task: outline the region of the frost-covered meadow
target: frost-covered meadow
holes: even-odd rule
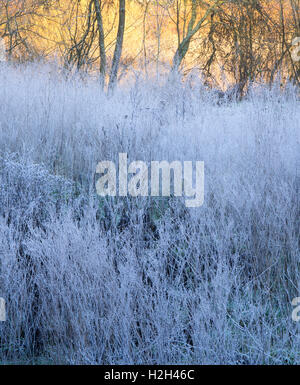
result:
[[[138,80],[120,87],[113,96],[107,97],[100,91],[97,81],[76,76],[66,78],[50,66],[31,65],[15,67],[2,64],[0,72],[0,297],[6,298],[7,322],[0,322],[0,363],[126,364],[300,364],[300,324],[292,320],[292,298],[300,296],[300,235],[299,212],[300,162],[300,113],[298,92],[291,85],[282,91],[276,83],[271,90],[265,86],[255,84],[246,99],[240,102],[219,98],[216,92],[207,90],[196,78],[160,84]],[[205,162],[205,198],[203,207],[192,209],[184,207],[184,198],[127,197],[101,198],[95,193],[96,164],[102,160],[116,160],[119,152],[127,152],[130,160],[200,160]]]

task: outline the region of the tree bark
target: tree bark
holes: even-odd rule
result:
[[[99,41],[100,61],[100,83],[103,90],[105,84],[106,70],[106,58],[105,43],[105,39],[103,26],[103,22],[101,8],[101,0],[93,0],[94,2],[98,27]]]
[[[190,42],[193,37],[199,30],[205,21],[216,9],[216,7],[224,3],[224,1],[216,0],[215,1],[212,6],[207,9],[203,17],[199,20],[197,24],[195,25],[197,14],[197,0],[192,0],[192,4],[191,17],[189,22],[186,36],[182,40],[179,44],[173,59],[171,72],[178,72],[180,66],[189,48]]]
[[[116,43],[114,53],[110,75],[109,83],[108,87],[109,91],[113,91],[115,87],[117,80],[118,71],[122,52],[124,35],[125,27],[125,0],[119,0],[119,22]]]

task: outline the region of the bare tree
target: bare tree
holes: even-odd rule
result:
[[[28,45],[26,32],[28,31],[31,23],[31,17],[36,9],[41,3],[41,1],[23,0],[0,0],[0,38],[4,39],[6,43],[8,60],[12,59],[14,52],[18,49],[20,55],[21,49],[25,50],[27,54],[31,54],[32,47]]]
[[[66,68],[70,69],[75,65],[77,70],[88,67],[93,64],[96,59],[93,54],[92,50],[96,34],[95,22],[95,18],[92,12],[92,1],[87,4],[82,4],[80,0],[70,3],[65,14],[67,14],[67,18],[65,21],[65,16],[61,23],[61,35],[66,36],[63,40],[64,53],[63,51],[64,64]]]
[[[119,0],[119,22],[116,43],[115,48],[110,75],[109,83],[108,87],[111,92],[114,88],[116,84],[118,71],[122,52],[124,35],[125,27],[125,0]]]
[[[218,7],[224,3],[224,1],[218,0],[214,0],[212,4],[208,4],[205,2],[197,0],[191,0],[191,13],[186,32],[183,30],[184,35],[182,39],[178,38],[178,47],[175,53],[172,64],[172,72],[178,71],[183,59],[188,51],[191,41],[194,36],[200,29],[212,13],[216,12]],[[200,9],[200,5],[206,8],[203,15],[198,19]],[[177,32],[179,29],[177,27]]]
[[[99,38],[98,39],[100,58],[100,83],[102,88],[103,88],[105,84],[106,68],[106,60],[105,41],[105,37],[104,32],[102,15],[101,6],[101,2],[98,0],[94,0],[90,2],[94,3],[96,11],[97,22],[98,26],[98,34]]]
[[[112,91],[115,87],[117,80],[118,73],[122,51],[123,45],[125,26],[125,0],[119,0],[119,11],[118,13],[119,17],[118,28],[111,68],[109,76],[108,87],[109,91]],[[102,12],[102,5],[103,5],[101,0],[91,0],[89,4],[90,14],[93,8],[94,8],[96,16],[98,36],[98,42],[100,63],[99,67],[100,77],[100,84],[103,89],[105,85],[105,81],[107,74],[107,55],[106,50],[104,26]]]
[[[65,36],[63,44],[65,48],[64,51],[65,62],[67,67],[72,67],[75,63],[77,70],[88,67],[98,61],[99,63],[100,86],[104,90],[107,79],[109,92],[113,90],[117,82],[123,44],[125,28],[125,0],[120,0],[118,12],[116,11],[110,26],[107,22],[105,27],[105,16],[114,13],[114,2],[110,0],[91,0],[82,4],[80,0],[75,2],[70,3],[68,10],[64,10],[67,15],[61,21],[61,30],[65,30],[67,33],[61,33]],[[108,36],[115,30],[115,21],[119,15],[118,29],[115,38],[108,40]],[[114,51],[110,70],[108,69],[109,61],[108,50],[114,47]]]

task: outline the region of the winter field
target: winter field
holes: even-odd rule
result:
[[[276,83],[271,90],[265,86],[254,85],[247,98],[240,102],[219,97],[216,92],[207,90],[197,79],[189,79],[184,83],[175,80],[166,84],[138,80],[122,86],[110,97],[102,94],[96,81],[73,76],[67,79],[52,68],[33,64],[16,68],[2,64],[0,72],[0,295],[6,302],[7,320],[0,323],[0,363],[48,364],[300,364],[300,323],[292,319],[292,299],[300,296],[300,240],[299,209],[300,165],[300,113],[298,92],[289,85],[283,92]],[[99,197],[95,188],[97,162],[104,160],[116,161],[120,152],[127,152],[130,160],[205,161],[205,203],[200,208],[186,208],[183,197]]]

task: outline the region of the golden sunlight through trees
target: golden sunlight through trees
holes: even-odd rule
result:
[[[224,79],[242,95],[250,81],[259,79],[271,84],[279,73],[283,80],[290,78],[299,85],[299,63],[292,59],[293,39],[300,36],[300,0],[136,0],[78,0],[74,1],[52,0],[0,0],[0,36],[5,42],[7,59],[12,61],[43,60],[57,60],[67,69],[99,73],[103,87],[107,83],[112,88],[117,81],[141,69],[147,77],[154,76],[158,78],[160,74],[180,71],[184,74],[196,69],[201,72],[207,84],[223,87]]]

